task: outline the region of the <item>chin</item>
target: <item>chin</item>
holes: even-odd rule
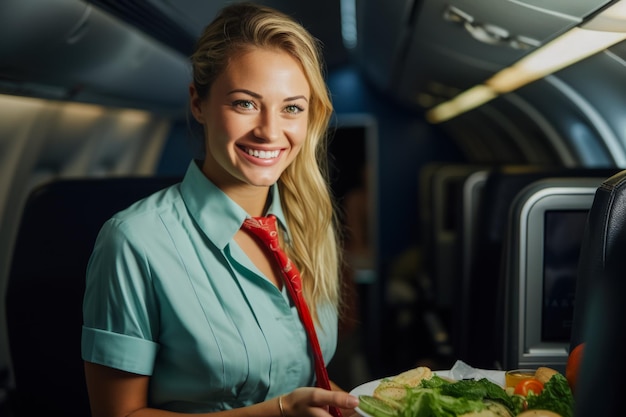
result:
[[[278,178],[270,180],[271,179],[264,180],[260,180],[248,181],[249,184],[254,186],[261,187],[267,187],[271,186],[277,182]]]
[[[244,176],[244,181],[249,184],[254,186],[265,187],[270,186],[276,183],[280,177],[280,173],[271,175],[267,175],[267,172],[262,175],[258,173],[253,173],[253,172]]]

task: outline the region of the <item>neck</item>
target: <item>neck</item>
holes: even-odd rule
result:
[[[241,182],[237,182],[219,181],[215,176],[210,174],[210,170],[205,160],[202,166],[202,170],[205,176],[211,181],[249,214],[254,217],[258,217],[264,215],[266,210],[269,205],[270,186],[257,186]]]
[[[238,187],[234,189],[227,190],[223,190],[226,194],[249,214],[254,217],[258,217],[264,215],[270,202],[269,199],[269,187],[263,187],[250,186],[246,187]]]

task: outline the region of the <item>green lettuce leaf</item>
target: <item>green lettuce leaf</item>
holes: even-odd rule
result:
[[[430,388],[438,390],[441,394],[458,398],[465,398],[475,400],[492,400],[502,404],[511,410],[515,407],[512,398],[499,385],[492,382],[485,378],[478,380],[469,379],[465,380],[461,380],[454,383],[450,383],[434,375],[431,379],[422,381],[420,387]]]
[[[457,398],[443,394],[435,389],[423,388],[419,388],[410,391],[405,400],[405,406],[398,414],[399,417],[453,417],[474,411],[481,411],[487,407],[481,400],[473,400],[465,398]]]
[[[528,409],[539,409],[552,411],[564,417],[573,417],[574,407],[574,398],[566,378],[561,374],[554,374],[544,386],[543,391],[538,395],[530,395],[527,397]]]

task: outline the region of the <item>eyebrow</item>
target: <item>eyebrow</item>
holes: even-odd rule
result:
[[[243,93],[251,96],[255,98],[262,99],[262,95],[246,89],[235,89],[228,92],[228,95],[236,93]],[[296,96],[288,97],[283,100],[284,102],[293,101],[300,99],[302,99],[308,102],[308,99],[303,95],[298,95]]]

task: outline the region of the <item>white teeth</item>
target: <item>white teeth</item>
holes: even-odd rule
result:
[[[248,154],[257,158],[264,159],[269,159],[278,157],[280,151],[279,150],[269,151],[246,149]]]

